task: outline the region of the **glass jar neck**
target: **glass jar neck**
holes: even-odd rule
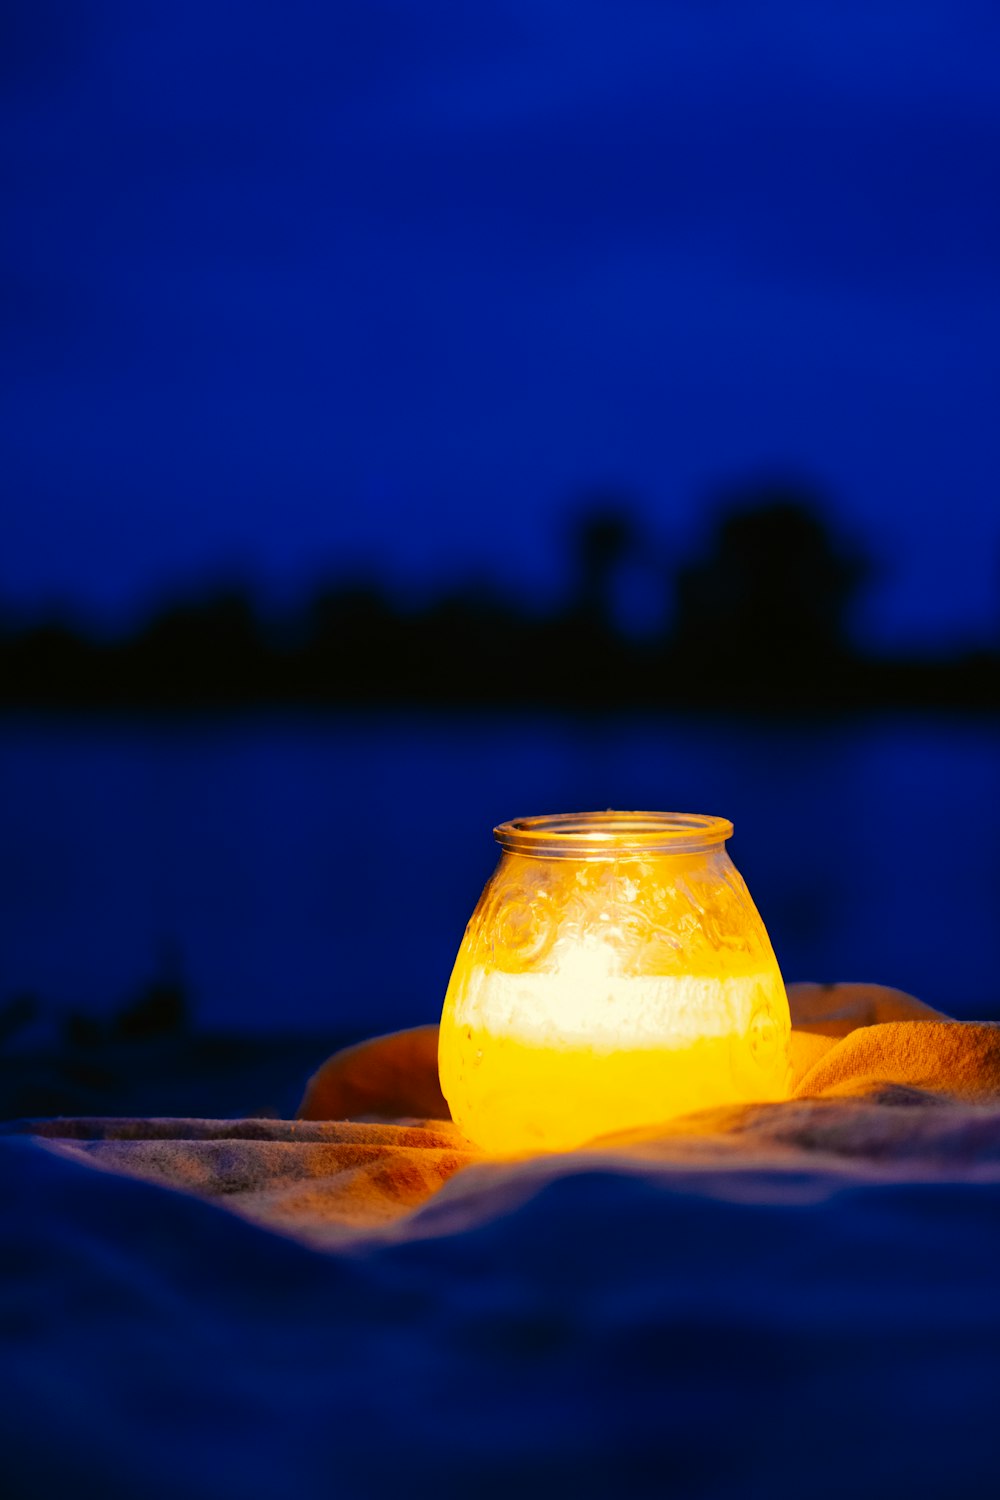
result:
[[[533,858],[604,861],[639,857],[649,854],[688,854],[721,849],[734,830],[730,820],[710,815],[681,813],[620,811],[610,810],[540,816],[503,822],[494,829],[495,838],[505,852]]]

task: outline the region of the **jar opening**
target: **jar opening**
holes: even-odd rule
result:
[[[505,851],[540,858],[561,858],[581,860],[615,859],[627,854],[699,852],[722,844],[732,835],[733,825],[729,820],[711,815],[665,812],[609,810],[537,816],[504,822],[494,829],[494,837]]]

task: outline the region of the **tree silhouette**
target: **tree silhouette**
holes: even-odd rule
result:
[[[816,698],[836,685],[838,674],[854,657],[847,629],[850,608],[868,568],[864,562],[841,548],[828,530],[811,497],[790,489],[771,489],[753,492],[724,510],[707,555],[679,570],[676,580],[676,653],[696,671],[718,673],[730,693],[735,690],[741,699],[757,696],[786,698],[793,704]]]
[[[573,550],[575,569],[574,613],[602,629],[613,630],[613,594],[616,575],[636,544],[636,528],[623,503],[610,496],[595,499],[575,524],[573,535]]]
[[[268,696],[268,652],[254,604],[248,593],[240,587],[227,587],[214,594],[186,599],[156,614],[126,649],[126,669],[132,690],[165,702],[240,702],[256,696]]]
[[[615,614],[627,580],[660,575],[654,552],[643,544],[627,508],[613,493],[595,496],[567,532],[573,576],[570,598],[557,614],[518,606],[480,580],[468,580],[420,606],[403,606],[377,584],[357,578],[331,581],[295,613],[264,617],[242,587],[182,597],[160,610],[138,631],[119,638],[95,637],[59,619],[24,628],[0,615],[0,704],[56,704],[77,708],[216,708],[246,703],[531,705],[601,711],[632,706],[781,712],[915,705],[1000,709],[1000,652],[991,647],[945,656],[871,659],[854,650],[849,630],[852,605],[871,570],[863,557],[845,547],[828,527],[813,494],[796,488],[775,486],[743,492],[721,509],[704,553],[679,567],[668,582],[677,602],[672,630],[658,639],[623,634]]]

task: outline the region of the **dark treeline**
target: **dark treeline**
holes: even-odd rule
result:
[[[768,489],[723,508],[705,552],[655,574],[663,605],[661,627],[637,638],[619,626],[621,596],[636,568],[657,569],[626,509],[610,500],[591,507],[578,519],[573,534],[574,585],[565,608],[536,616],[482,589],[453,592],[420,609],[400,609],[378,587],[349,584],[322,588],[294,619],[262,618],[249,594],[234,589],[165,607],[129,638],[104,643],[59,623],[0,633],[0,700],[9,705],[176,708],[295,703],[697,708],[810,712],[879,706],[1000,707],[1000,654],[989,648],[952,659],[872,659],[852,644],[851,614],[873,576],[868,561],[837,542],[809,495]]]

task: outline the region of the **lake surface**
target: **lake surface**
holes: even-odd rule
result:
[[[372,1031],[436,1018],[465,922],[496,858],[492,824],[520,814],[610,806],[694,810],[728,815],[737,827],[730,849],[765,918],[786,979],[864,979],[897,985],[960,1017],[1000,1013],[997,949],[1000,936],[1000,723],[893,718],[790,727],[713,719],[629,717],[587,721],[561,717],[384,713],[153,721],[16,716],[0,719],[0,1002],[28,990],[54,1011],[72,1007],[103,1015],[128,1002],[149,979],[179,967],[200,1026],[258,1031]]]

